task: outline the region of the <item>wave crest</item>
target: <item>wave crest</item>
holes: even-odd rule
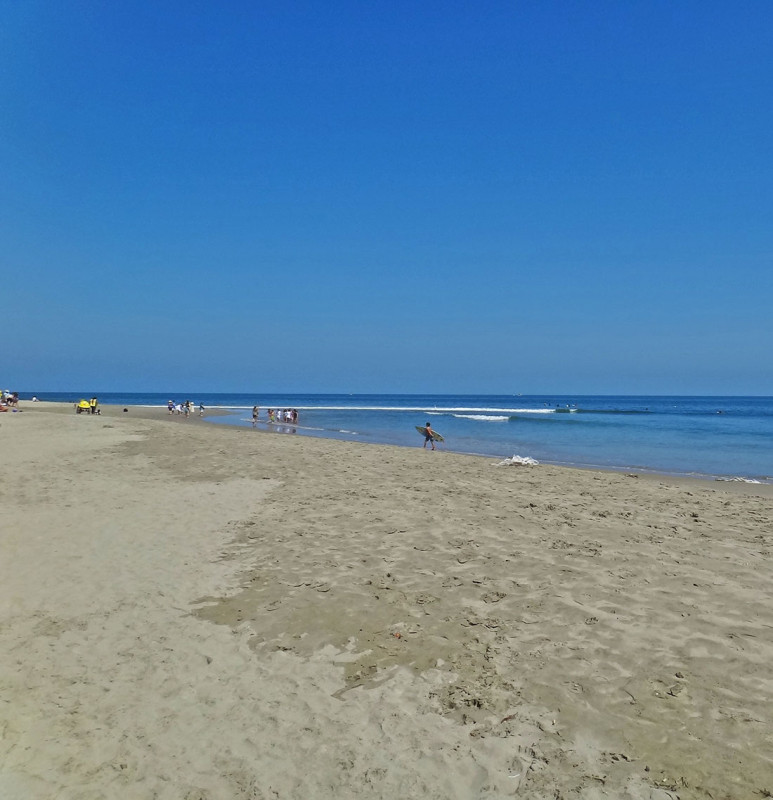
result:
[[[505,421],[509,420],[509,416],[508,416],[477,414],[452,414],[455,418],[476,420],[481,421]]]

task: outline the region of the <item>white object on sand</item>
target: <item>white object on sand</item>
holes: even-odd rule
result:
[[[538,461],[530,457],[523,457],[515,455],[511,458],[505,459],[497,463],[496,466],[507,466],[509,465],[524,466],[539,465]]]

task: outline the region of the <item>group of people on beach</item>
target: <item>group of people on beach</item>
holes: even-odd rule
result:
[[[297,424],[299,416],[297,409],[275,409],[269,408],[267,411],[267,423],[278,423]],[[260,411],[259,406],[255,405],[252,410],[252,422],[254,428],[259,421],[259,417]]]
[[[0,396],[0,411],[7,411],[12,408],[17,408],[19,400],[18,392],[12,392],[9,390],[3,390]]]
[[[177,403],[170,399],[167,404],[168,411],[169,415],[174,414],[182,415],[187,418],[194,412],[195,404],[190,399],[183,402]],[[203,416],[205,407],[202,403],[198,403],[199,416]]]

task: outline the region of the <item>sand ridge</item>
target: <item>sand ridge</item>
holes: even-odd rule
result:
[[[545,467],[497,467],[488,459],[219,428],[194,419],[173,425],[154,411],[104,409],[101,417],[77,417],[58,407],[0,420],[4,453],[16,467],[0,488],[3,552],[0,699],[5,710],[0,745],[0,787],[5,796],[81,798],[404,797],[744,797],[773,789],[770,698],[773,621],[769,567],[773,520],[769,487],[738,487]]]

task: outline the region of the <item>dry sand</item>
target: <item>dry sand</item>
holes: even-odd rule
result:
[[[547,467],[496,467],[493,460],[437,452],[309,439],[222,427],[147,410],[104,408],[102,416],[75,415],[71,407],[24,403],[25,413],[0,415],[4,469],[0,489],[0,799],[18,800],[240,800],[244,798],[653,798],[756,798],[773,791],[773,499],[770,487],[681,481]]]

